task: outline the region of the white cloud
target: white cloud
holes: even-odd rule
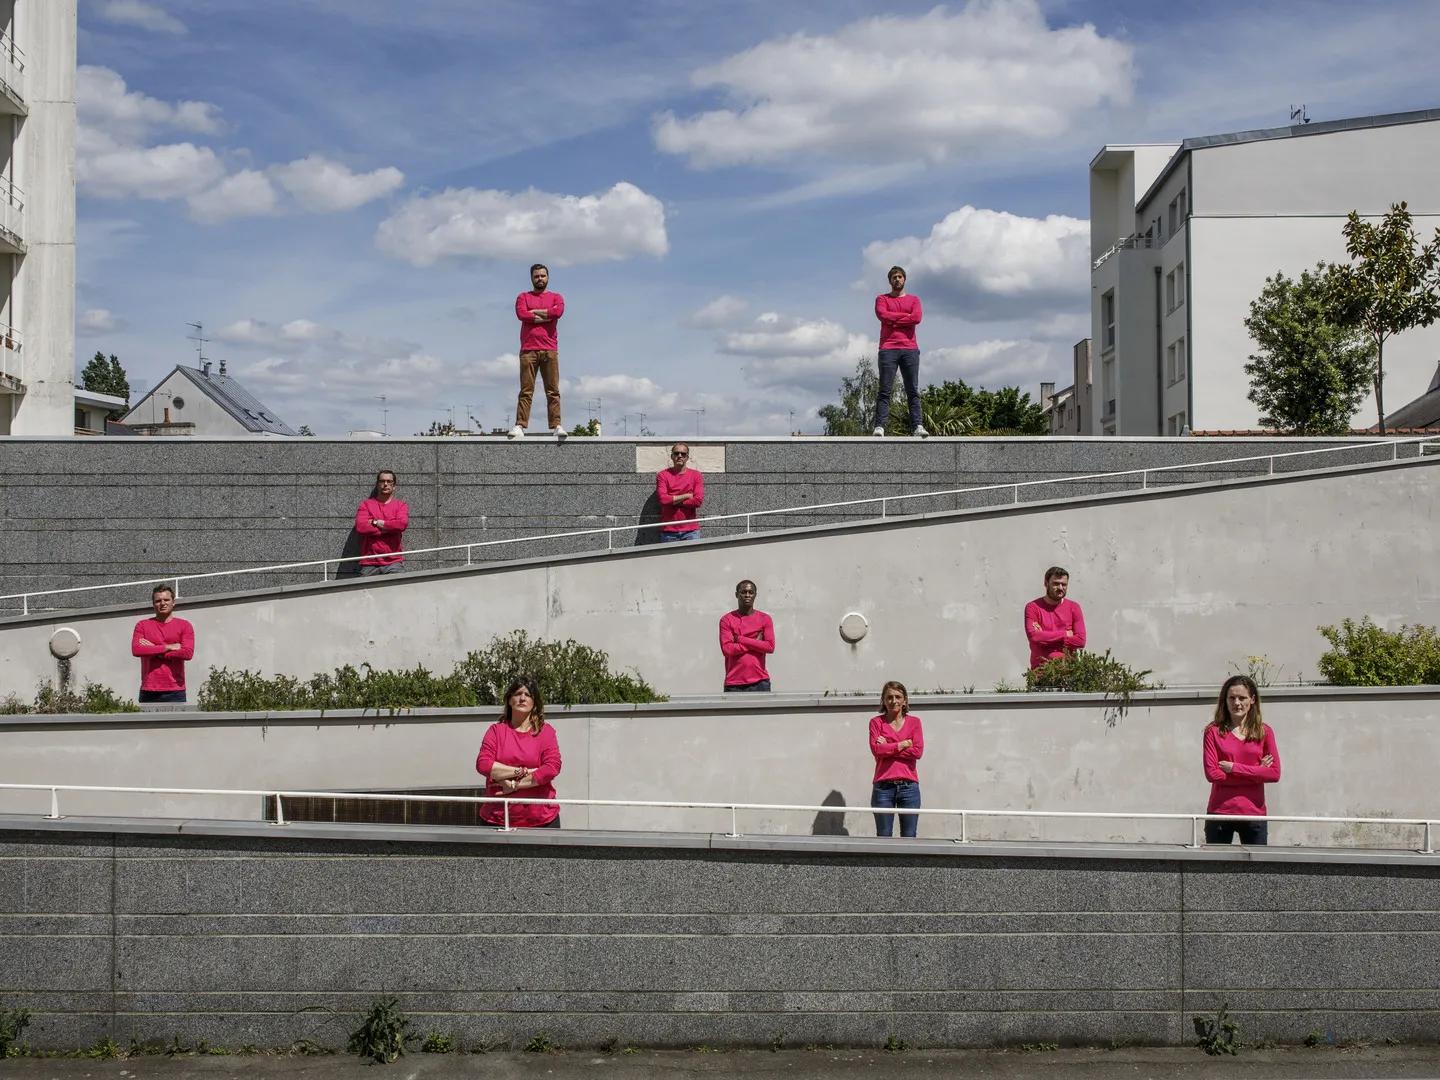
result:
[[[180,20],[169,14],[156,5],[145,0],[105,0],[99,5],[98,12],[101,18],[112,23],[130,25],[155,32],[182,35],[187,32],[186,26]]]
[[[518,384],[519,358],[517,353],[512,352],[500,355],[489,360],[473,362],[461,370],[461,379],[493,383],[507,380]]]
[[[150,147],[124,146],[94,135],[83,133],[77,141],[76,175],[77,185],[84,194],[99,198],[132,198],[163,200],[195,195],[216,183],[225,173],[224,165],[211,149],[187,142]]]
[[[125,328],[127,324],[110,310],[102,308],[92,308],[84,311],[77,319],[77,330],[81,336],[93,336],[116,332]]]
[[[270,215],[276,212],[277,193],[264,173],[254,170],[242,170],[227,177],[213,188],[189,197],[187,201],[191,215],[196,220],[210,225],[234,218]]]
[[[989,340],[981,342],[922,351],[921,361],[921,383],[938,383],[947,379],[962,379],[973,387],[994,389],[1012,384],[1034,393],[1039,380],[1057,377],[1062,368],[1062,362],[1052,347],[1042,342],[1027,340]]]
[[[138,143],[159,129],[211,135],[219,133],[222,127],[217,106],[204,101],[182,101],[172,104],[129,89],[124,79],[111,68],[82,64],[77,70],[77,110],[80,126],[93,128],[118,143]]]
[[[581,400],[602,399],[607,415],[615,417],[635,409],[644,409],[648,413],[675,412],[680,404],[680,396],[675,392],[665,390],[651,379],[624,374],[584,375],[573,381],[573,393]]]
[[[955,14],[940,6],[918,17],[884,15],[857,21],[830,35],[799,34],[766,42],[693,73],[695,86],[722,90],[731,106],[680,119],[668,111],[655,119],[654,140],[661,151],[686,157],[697,168],[809,160],[817,156],[879,162],[947,160],[996,139],[1044,139],[1061,134],[1076,115],[1105,103],[1128,101],[1133,79],[1131,46],[1102,36],[1089,24],[1052,30],[1037,0],[975,0]]]
[[[229,323],[214,331],[213,340],[232,346],[284,352],[290,355],[308,354],[323,357],[343,355],[372,359],[386,359],[396,356],[422,353],[421,345],[410,341],[354,334],[305,318],[292,319],[278,326],[262,320],[247,318]]]
[[[404,173],[393,167],[385,167],[366,173],[356,173],[343,165],[316,154],[270,169],[276,179],[296,200],[303,209],[320,212],[350,210],[397,190],[404,183]]]
[[[733,324],[749,307],[746,301],[736,296],[726,294],[719,296],[688,316],[685,321],[688,326],[707,329],[715,329]]]
[[[540,260],[555,265],[618,260],[637,255],[663,256],[668,250],[664,204],[631,183],[619,182],[606,192],[584,196],[561,195],[530,189],[521,193],[465,188],[411,198],[377,228],[376,245],[384,252],[420,267],[446,257],[463,256],[496,259]]]
[[[874,338],[852,332],[830,320],[793,317],[768,312],[762,314],[746,329],[718,334],[717,346],[723,354],[745,358],[740,370],[748,382],[765,387],[792,387],[826,391],[833,390],[840,377],[852,373],[860,357],[875,354]]]
[[[890,264],[904,265],[909,275],[909,287],[928,304],[976,320],[993,320],[1028,314],[1049,314],[1047,308],[1085,306],[1088,301],[1089,259],[1089,222],[1060,215],[1032,218],[967,205],[945,216],[925,238],[913,236],[871,243],[863,251],[868,277],[881,277]]]

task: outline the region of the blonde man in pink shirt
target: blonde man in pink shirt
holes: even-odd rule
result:
[[[908,400],[910,422],[913,434],[919,437],[927,437],[928,433],[923,426],[919,382],[920,353],[914,328],[922,321],[922,308],[919,298],[905,292],[907,274],[901,266],[892,266],[886,275],[891,287],[889,292],[875,297],[875,314],[881,325],[878,353],[879,383],[876,404],[877,411],[873,436],[884,436],[888,421],[893,388],[897,367],[902,377]]]
[[[656,491],[661,522],[660,542],[677,542],[698,539],[702,530],[696,518],[705,496],[703,473],[689,465],[690,449],[686,443],[675,443],[670,450],[671,465],[656,474]]]
[[[1028,603],[1024,611],[1024,625],[1030,648],[1030,668],[1037,668],[1048,662],[1084,648],[1086,644],[1086,632],[1082,610],[1077,603],[1067,598],[1069,579],[1068,571],[1058,566],[1051,566],[1045,573],[1045,595]]]

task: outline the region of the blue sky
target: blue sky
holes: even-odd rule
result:
[[[215,0],[80,0],[78,358],[114,351],[142,387],[195,356],[186,323],[203,321],[216,358],[291,424],[334,435],[383,425],[402,436],[471,413],[486,430],[512,421],[518,329],[512,307],[532,261],[547,262],[568,310],[559,328],[567,426],[585,420],[598,399],[607,434],[657,435],[818,433],[815,412],[876,340],[872,302],[892,261],[906,265],[927,312],[920,334],[923,380],[960,377],[982,386],[1066,382],[1071,344],[1088,333],[1088,161],[1104,142],[1155,141],[1284,124],[1289,104],[1304,102],[1315,120],[1437,106],[1431,43],[1440,35],[1440,5],[1429,3],[1098,3],[1003,0],[950,5],[842,0],[652,0],[527,3],[504,0],[293,0],[282,6]]]

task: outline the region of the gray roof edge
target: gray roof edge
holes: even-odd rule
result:
[[[1434,108],[1393,113],[1378,114],[1270,128],[1257,129],[1189,138],[1182,140],[1179,148],[1136,204],[1137,213],[1147,204],[1187,154],[1197,150],[1290,138],[1314,136],[1346,131],[1361,130],[1418,123],[1440,121],[1440,108]]]

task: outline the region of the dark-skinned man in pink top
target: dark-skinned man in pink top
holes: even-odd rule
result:
[[[725,663],[724,692],[748,691],[769,692],[772,688],[763,657],[774,652],[775,646],[774,626],[770,616],[754,607],[757,591],[755,583],[747,579],[738,583],[735,592],[737,608],[721,617],[719,627],[720,644]]]
[[[1045,595],[1027,604],[1024,611],[1024,626],[1030,646],[1030,665],[1032,669],[1086,647],[1086,633],[1082,610],[1077,603],[1067,598],[1069,574],[1063,567],[1051,566],[1045,573]]]
[[[524,437],[528,425],[537,369],[543,381],[547,408],[547,421],[557,440],[563,441],[566,436],[561,417],[557,324],[566,309],[562,295],[548,290],[548,268],[538,263],[529,268],[533,288],[516,296],[515,311],[521,326],[519,359],[520,379],[515,425],[508,433],[510,438]]]

